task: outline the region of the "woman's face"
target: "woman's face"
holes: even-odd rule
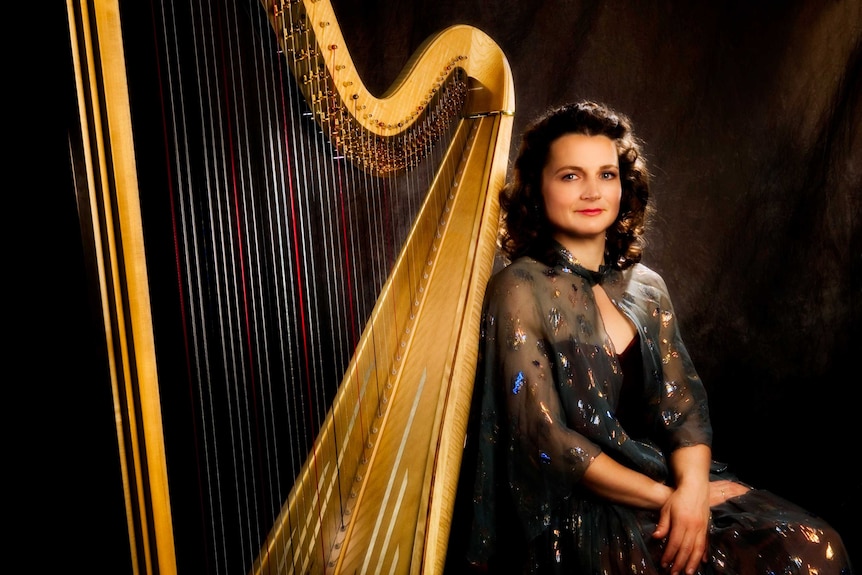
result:
[[[618,215],[622,193],[617,151],[614,141],[605,136],[590,136],[572,133],[561,136],[551,144],[547,161],[542,172],[542,191],[547,217],[554,230],[554,237],[564,245],[568,244],[567,240],[586,240],[599,238],[604,239],[604,233],[613,223]]]

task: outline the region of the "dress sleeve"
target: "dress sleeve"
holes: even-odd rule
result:
[[[591,462],[602,451],[598,445],[567,426],[553,374],[550,344],[546,335],[546,327],[536,301],[533,284],[528,274],[509,273],[489,284],[483,319],[483,344],[480,354],[482,366],[481,384],[483,391],[482,425],[488,449],[479,458],[505,457],[505,464],[496,466],[497,481],[507,480],[516,510],[527,527],[528,536],[537,534],[544,527],[543,518],[555,502],[571,493],[573,485],[578,482]],[[488,465],[484,471],[492,471]]]
[[[711,445],[712,433],[706,391],[682,339],[676,316],[665,284],[662,278],[656,274],[652,282],[655,287],[655,297],[649,302],[650,324],[655,328],[648,330],[647,343],[654,361],[653,374],[657,378],[658,402],[659,442],[667,453],[681,447],[699,444]]]

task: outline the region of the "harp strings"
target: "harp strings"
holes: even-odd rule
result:
[[[347,134],[349,104],[328,106],[329,119],[317,118],[288,67],[291,58],[314,59],[322,69],[327,54],[318,54],[305,23],[291,10],[283,11],[288,50],[282,48],[261,5],[253,0],[154,0],[150,6],[159,72],[166,189],[142,190],[143,194],[166,195],[171,213],[170,230],[144,223],[146,238],[170,236],[170,253],[148,254],[148,266],[169,278],[179,311],[178,362],[159,362],[159,380],[168,393],[185,395],[189,410],[165,414],[165,437],[177,547],[198,549],[214,572],[246,572],[287,499],[317,436],[382,288],[424,200],[442,215],[446,197],[424,197],[435,177],[453,179],[455,175],[435,173],[446,147],[404,133],[383,139],[365,130]],[[333,450],[341,455],[354,430],[368,429],[381,414],[388,381],[367,365],[343,382],[357,406],[334,421]],[[298,495],[302,499],[287,531],[314,531],[322,500],[331,496],[345,512],[355,467],[342,471],[339,459],[312,464],[320,493]],[[393,302],[374,327],[383,342],[402,325]],[[332,98],[334,79],[325,73],[306,78],[321,99]],[[374,365],[388,365],[395,350],[374,346]],[[154,307],[158,350],[161,330],[172,331],[173,325]],[[411,274],[421,273],[426,254],[413,247]],[[439,130],[433,113],[418,120],[426,134]],[[374,166],[402,166],[401,170],[381,176]],[[357,150],[373,151],[364,170],[355,165],[364,159]],[[411,160],[403,151],[419,146],[425,148]],[[352,150],[333,144],[351,138]],[[412,277],[409,285],[421,285],[421,278]],[[363,111],[355,107],[349,110],[357,118]],[[189,473],[169,473],[179,467]]]

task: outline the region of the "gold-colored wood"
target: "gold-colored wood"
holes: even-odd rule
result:
[[[77,175],[80,219],[91,238],[97,270],[121,462],[131,554],[134,573],[176,574],[176,565],[153,335],[128,93],[117,0],[66,1],[70,29],[85,169]]]
[[[440,227],[437,257],[427,263],[428,282],[394,387],[394,391],[359,498],[338,563],[338,572],[438,573],[442,571],[472,389],[483,288],[491,269],[498,206],[494,194],[487,194],[496,176],[492,154],[490,161],[486,150],[496,148],[500,121],[510,121],[506,116],[484,119],[475,128],[474,145],[465,161],[450,210],[451,217]]]

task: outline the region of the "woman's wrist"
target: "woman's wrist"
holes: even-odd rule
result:
[[[655,508],[659,509],[663,506],[673,493],[673,488],[667,485],[662,483],[656,482],[656,487],[654,496],[654,500]]]

